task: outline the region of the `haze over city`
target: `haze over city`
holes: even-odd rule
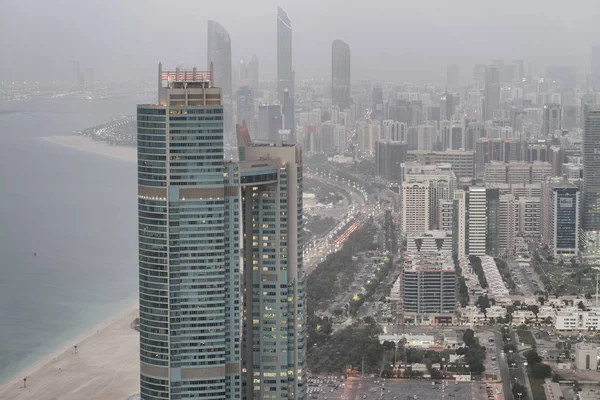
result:
[[[121,81],[131,78],[151,79],[158,59],[167,65],[202,66],[206,63],[206,21],[212,19],[223,25],[231,34],[233,59],[250,59],[255,53],[262,64],[261,79],[275,80],[276,7],[281,6],[291,15],[294,31],[294,63],[298,78],[329,79],[330,41],[341,38],[352,46],[353,80],[442,82],[446,63],[458,63],[465,78],[475,63],[486,63],[493,59],[525,59],[536,67],[536,74],[543,75],[548,64],[566,64],[576,66],[579,75],[589,72],[589,50],[600,33],[597,21],[600,15],[600,6],[595,0],[579,0],[571,5],[559,0],[507,1],[495,2],[470,0],[422,2],[381,0],[367,1],[273,1],[269,0],[208,2],[182,0],[172,3],[155,0],[104,1],[83,3],[72,0],[57,2],[4,0],[0,6],[0,32],[6,39],[0,45],[5,60],[0,67],[1,80],[68,80],[71,60],[94,66],[99,79]]]
[[[108,0],[101,2],[6,0],[0,4],[0,194],[0,400],[440,400],[600,400],[600,27],[600,5],[595,1],[431,1],[204,1]]]

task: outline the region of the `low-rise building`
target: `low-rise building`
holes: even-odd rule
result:
[[[591,343],[582,342],[576,344],[575,349],[575,365],[576,369],[581,370],[596,370],[598,363],[597,359],[598,357],[598,350],[595,344]]]

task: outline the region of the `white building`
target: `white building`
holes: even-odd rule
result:
[[[468,210],[469,214],[468,225],[468,230],[469,234],[467,246],[469,255],[482,256],[486,254],[487,212],[487,208],[486,187],[469,187]]]
[[[575,365],[576,369],[581,370],[596,370],[598,363],[598,350],[595,344],[591,343],[582,342],[576,344],[575,349]]]
[[[407,234],[411,233],[415,233],[419,234],[426,231],[430,230],[429,204],[430,185],[427,180],[410,180],[402,184],[402,232]]]

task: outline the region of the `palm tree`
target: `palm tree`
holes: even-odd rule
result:
[[[74,354],[77,354],[77,347],[79,346],[75,345],[74,346]]]
[[[24,377],[23,380],[24,384],[23,388],[26,388],[26,385],[27,377]]]

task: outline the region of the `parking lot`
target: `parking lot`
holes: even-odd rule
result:
[[[338,377],[313,377],[309,379],[308,399],[317,400],[332,399],[349,400],[376,400],[388,400],[397,399],[406,400],[410,399],[421,400],[434,400],[445,399],[468,400],[487,397],[473,396],[473,392],[485,394],[485,385],[474,383],[448,381],[444,386],[444,381],[420,380],[386,380],[366,376],[362,377],[351,377],[345,380]]]

